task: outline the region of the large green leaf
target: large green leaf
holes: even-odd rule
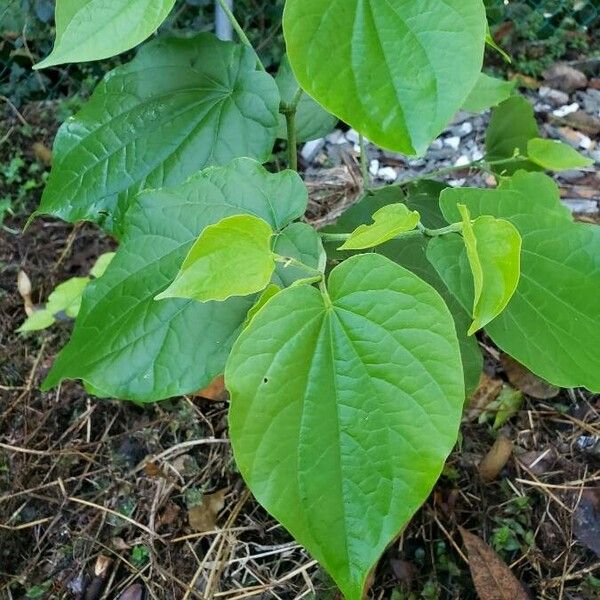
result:
[[[353,256],[331,272],[327,297],[310,285],[288,288],[270,299],[235,343],[226,370],[226,384],[231,393],[230,434],[237,465],[257,500],[305,546],[333,577],[347,600],[362,600],[367,576],[384,550],[428,496],[456,439],[464,397],[460,356],[452,318],[442,299],[432,288],[410,272],[377,254]]]
[[[469,397],[479,383],[483,365],[483,359],[476,338],[466,335],[472,321],[470,314],[471,306],[464,308],[446,286],[426,257],[429,239],[422,236],[416,236],[412,238],[393,240],[377,248],[377,252],[387,257],[406,268],[434,287],[443,298],[454,317],[462,358],[466,392]],[[407,197],[399,187],[389,186],[371,192],[345,212],[335,225],[326,229],[332,232],[347,232],[361,224],[369,222],[373,213],[388,203],[397,202],[403,198],[409,208],[418,210],[425,226],[435,228],[447,225],[439,206],[439,195],[445,188],[444,184],[433,181],[423,181],[416,185],[407,186]],[[337,244],[329,244],[328,252],[331,257],[342,259],[347,257],[347,253],[336,251]]]
[[[152,401],[201,389],[222,372],[230,349],[255,298],[233,298],[224,302],[199,303],[191,300],[172,299],[156,302],[153,298],[171,283],[192,244],[204,229],[226,217],[238,214],[251,214],[264,220],[275,230],[279,230],[305,212],[308,194],[298,175],[289,171],[270,175],[259,164],[247,159],[238,159],[226,167],[206,169],[181,186],[142,194],[130,212],[130,223],[117,254],[102,277],[88,285],[71,340],[58,357],[44,384],[45,390],[65,379],[82,379],[99,394],[140,401]]]
[[[235,157],[245,156],[262,161],[267,159],[274,143],[278,117],[279,95],[273,79],[256,68],[256,56],[249,48],[218,40],[210,34],[202,34],[194,38],[158,40],[144,47],[132,62],[109,73],[80,112],[61,127],[54,145],[54,165],[38,212],[51,214],[69,221],[90,220],[101,223],[110,231],[122,233],[124,213],[140,190],[178,185],[205,166],[226,164]]]
[[[557,140],[544,139],[540,138],[533,138],[528,141],[527,148],[528,156],[531,161],[545,169],[556,171],[560,171],[588,167],[594,164],[594,160],[583,155],[570,146]]]
[[[463,104],[463,109],[472,112],[480,112],[486,109],[496,106],[511,96],[516,86],[516,81],[507,81],[491,77],[484,73],[481,73],[475,86]]]
[[[176,0],[57,0],[55,13],[56,29],[56,38],[53,51],[49,56],[34,67],[39,69],[63,63],[98,60],[114,56],[139,44],[154,33],[167,16]]]
[[[190,298],[201,302],[214,301],[222,301],[234,296],[245,296],[264,290],[269,283],[275,267],[275,258],[271,248],[271,240],[273,233],[271,226],[262,219],[249,215],[234,215],[223,219],[217,223],[204,229],[188,253],[173,283],[163,292],[156,297],[157,300],[172,298]]]
[[[552,179],[540,173],[528,173],[521,171],[502,183],[498,190],[457,189],[444,192],[440,203],[448,221],[456,220],[458,203],[465,204],[473,216],[491,215],[511,221],[519,231],[523,239],[521,276],[517,290],[505,310],[485,328],[498,346],[545,380],[560,387],[584,386],[596,392],[600,392],[600,370],[598,366],[598,349],[600,345],[600,302],[597,295],[600,285],[600,230],[597,226],[574,222],[568,210],[561,204],[558,189]],[[473,286],[464,250],[459,240],[453,247],[446,247],[446,263],[436,265],[440,275],[465,307],[469,306],[468,290]]]
[[[295,121],[297,141],[302,142],[313,140],[324,137],[332,131],[338,121],[337,117],[330,114],[318,104],[309,96],[303,93],[298,103],[296,112]],[[282,102],[290,104],[299,89],[299,85],[290,67],[288,57],[284,56],[275,79],[281,95]],[[286,120],[284,115],[279,115],[278,138],[288,139]]]
[[[530,102],[521,96],[513,96],[503,102],[497,107],[492,110],[491,120],[486,133],[486,159],[490,161],[502,161],[513,157],[517,151],[521,156],[527,156],[527,147],[529,140],[539,136],[539,130],[535,117],[533,107]],[[511,174],[520,169],[533,170],[541,170],[538,166],[526,160],[521,160],[508,164],[496,165],[495,170],[500,173]]]
[[[378,145],[408,154],[423,153],[461,106],[476,83],[482,66],[487,22],[483,3],[478,0],[287,0],[284,15],[284,31],[291,65],[300,85],[317,101]]]

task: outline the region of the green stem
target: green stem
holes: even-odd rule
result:
[[[453,233],[458,233],[462,232],[463,227],[463,223],[455,223],[445,227],[437,229],[431,229],[424,227],[420,222],[417,226],[420,233],[427,237],[436,237]]]
[[[240,24],[231,10],[225,1],[226,0],[218,0],[220,6],[230,22],[233,28],[236,32],[241,42],[252,50],[256,54],[259,67],[266,73],[266,68],[260,60],[249,39]]]
[[[360,164],[363,182],[363,187],[365,191],[371,190],[371,184],[369,168],[369,164],[367,152],[367,147],[364,136],[361,134],[359,134],[360,156]]]
[[[280,113],[284,115],[286,122],[287,134],[288,158],[289,168],[295,171],[299,170],[298,169],[297,140],[296,119],[297,108],[304,91],[299,87],[289,104],[282,102],[280,106]]]

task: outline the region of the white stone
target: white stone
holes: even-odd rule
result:
[[[377,176],[382,180],[389,183],[395,182],[397,178],[397,173],[395,169],[391,167],[384,167],[378,170]]]
[[[360,137],[357,131],[353,129],[349,129],[346,133],[345,136],[347,141],[353,144],[359,144],[359,141]]]
[[[458,129],[458,134],[462,137],[464,137],[470,135],[473,131],[473,126],[471,122],[467,121],[465,121]]]
[[[433,150],[440,150],[443,148],[444,144],[443,140],[439,138],[436,138],[431,144],[430,149]]]
[[[587,150],[589,150],[592,146],[593,142],[592,142],[591,138],[584,134],[581,134],[579,145],[582,149]]]
[[[318,153],[325,145],[325,139],[321,138],[316,140],[310,141],[304,144],[301,151],[301,155],[306,162],[311,163],[314,159]]]
[[[559,118],[562,118],[570,114],[574,113],[578,111],[580,107],[578,102],[571,103],[573,104],[563,106],[553,111],[553,115]]]
[[[484,153],[481,149],[477,148],[473,153],[472,156],[472,160],[475,161],[479,161],[483,159],[484,157]]]
[[[460,146],[461,138],[457,136],[450,136],[452,137],[445,138],[444,142],[446,146],[451,147],[454,151],[458,150],[459,146]]]
[[[375,159],[374,159],[370,161],[369,171],[372,176],[376,176],[377,175],[380,168],[380,164],[379,160]]]
[[[456,161],[454,165],[454,166],[458,167],[465,166],[469,165],[471,161],[467,155],[461,155]]]
[[[461,178],[459,179],[455,179],[451,180],[448,182],[451,187],[461,187],[466,183],[466,179],[465,178]]]
[[[346,139],[344,134],[341,130],[337,129],[325,137],[328,143],[337,145],[346,143]]]

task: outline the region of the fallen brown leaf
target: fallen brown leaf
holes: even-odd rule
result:
[[[143,600],[144,594],[144,589],[141,584],[135,583],[130,586],[123,591],[123,593],[118,596],[118,600]]]
[[[477,536],[460,527],[459,529],[468,555],[470,572],[478,595],[481,600],[530,600],[526,591],[507,566],[493,549]]]
[[[503,385],[502,381],[498,379],[494,379],[483,373],[478,387],[473,394],[470,400],[467,415],[467,420],[476,420],[491,402],[495,401],[498,397],[502,389]]]
[[[52,161],[52,152],[44,143],[40,142],[35,142],[32,147],[36,159],[48,165],[50,165]]]
[[[200,533],[214,530],[216,526],[218,513],[222,510],[225,504],[225,498],[230,488],[226,488],[211,494],[204,495],[202,503],[189,509],[188,514],[188,520],[191,528],[195,531]]]
[[[501,360],[502,365],[511,384],[515,387],[531,397],[539,399],[548,399],[553,398],[559,394],[561,389],[550,384],[531,372],[525,367],[508,355],[502,353]]]
[[[479,471],[481,476],[484,481],[489,482],[494,481],[498,476],[507,463],[511,456],[513,451],[513,442],[504,436],[500,436],[496,440],[493,446],[482,460],[479,466]]]
[[[163,511],[159,516],[157,524],[158,528],[165,526],[171,526],[178,520],[181,509],[178,505],[171,501],[169,501],[166,505]]]
[[[573,515],[573,531],[579,542],[600,556],[600,488],[586,489],[582,495],[581,499]]]
[[[211,382],[207,387],[200,391],[195,394],[196,396],[215,401],[223,401],[227,399],[227,391],[225,388],[224,380],[224,376],[220,375]]]

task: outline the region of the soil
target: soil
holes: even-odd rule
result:
[[[69,334],[71,323],[62,323],[40,334],[22,335],[15,332],[26,316],[16,285],[17,272],[24,269],[34,285],[34,302],[41,302],[58,282],[87,272],[96,257],[115,244],[91,225],[75,227],[50,219],[38,219],[22,234],[0,230],[0,598],[116,599],[126,590],[126,598],[181,599],[194,598],[232,600],[252,597],[268,599],[339,598],[339,594],[309,555],[253,500],[236,470],[227,438],[227,400],[185,396],[152,406],[91,398],[76,381],[46,393],[38,391],[41,380]],[[599,599],[600,557],[576,538],[588,490],[600,486],[600,398],[582,390],[562,390],[556,398],[541,401],[526,395],[522,407],[497,433],[488,422],[479,424],[477,412],[465,417],[462,437],[431,497],[379,562],[370,598],[431,598],[468,600],[476,597],[458,528],[463,527],[491,543],[534,598],[584,600]],[[28,162],[41,161],[35,141],[49,147],[56,127],[51,106],[35,105],[22,110],[23,123],[8,109],[0,127],[0,137],[9,134],[0,148],[0,166],[19,153]],[[310,217],[321,223],[357,196],[350,170],[342,172],[311,183]],[[483,481],[478,466],[500,433],[515,444],[511,459],[492,482]],[[496,348],[482,337],[487,376],[506,384],[507,377]],[[39,199],[39,190],[31,192],[19,213],[4,223],[19,232]],[[213,529],[196,533],[189,524],[189,512],[199,503]],[[600,531],[600,515],[587,510],[586,532]],[[222,502],[213,507],[204,494],[221,491]]]

